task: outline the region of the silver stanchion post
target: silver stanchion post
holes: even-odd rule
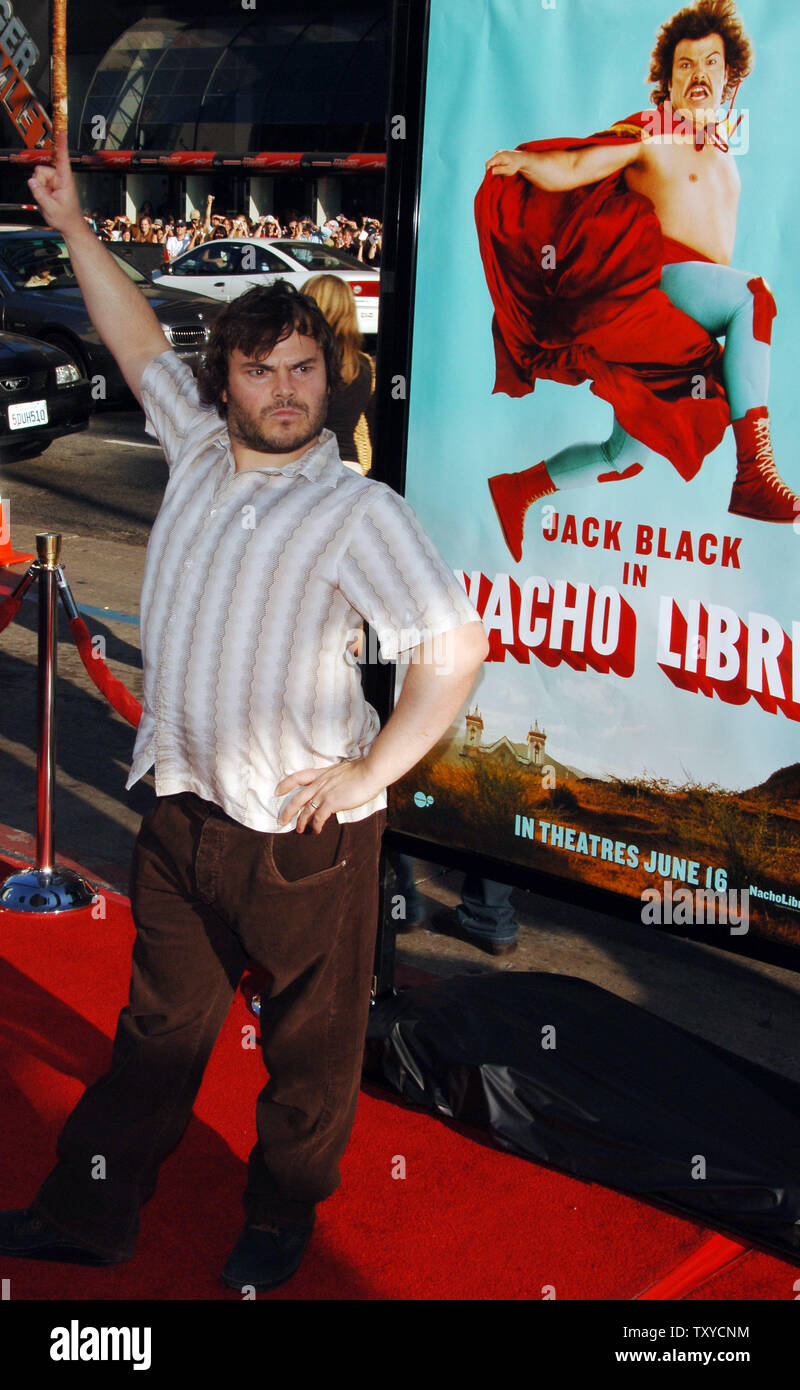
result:
[[[44,532],[36,537],[39,584],[38,663],[37,831],[37,862],[33,869],[14,874],[5,880],[0,889],[0,903],[4,908],[20,912],[51,913],[86,907],[94,901],[94,890],[80,875],[68,869],[54,866],[54,830],[53,803],[55,779],[55,745],[56,731],[55,692],[57,665],[57,598],[61,535]]]
[[[50,532],[36,536],[39,568],[37,727],[38,738],[37,757],[37,868],[40,873],[53,874],[53,799],[55,787],[55,735],[56,731],[55,698],[57,667],[57,596],[56,569],[60,559],[61,537]]]

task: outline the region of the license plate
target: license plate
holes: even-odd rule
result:
[[[11,430],[28,428],[48,423],[48,413],[46,399],[22,404],[9,404],[8,409],[8,423]]]

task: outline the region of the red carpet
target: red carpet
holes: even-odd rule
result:
[[[495,1149],[479,1134],[413,1110],[378,1091],[363,1090],[355,1130],[343,1164],[342,1189],[320,1208],[315,1234],[302,1268],[286,1287],[263,1297],[278,1300],[543,1300],[631,1300],[667,1279],[665,1298],[793,1300],[799,1271],[778,1259],[748,1250],[720,1268],[736,1252],[724,1241],[698,1257],[713,1232],[614,1192],[559,1175]],[[4,1122],[0,1142],[0,1205],[25,1206],[53,1163],[58,1130],[85,1084],[105,1070],[118,1011],[126,996],[132,929],[126,899],[108,894],[106,921],[93,919],[89,910],[48,918],[0,912],[0,1100]],[[241,1229],[245,1159],[254,1139],[254,1099],[264,1080],[260,1053],[241,1047],[242,1028],[254,1021],[238,994],[207,1071],[188,1133],[164,1166],[156,1195],[143,1211],[138,1252],[129,1264],[106,1270],[0,1258],[0,1276],[10,1279],[12,1299],[235,1300],[241,1297],[220,1284],[217,1274]],[[405,1159],[405,1179],[392,1178],[398,1155]],[[0,879],[12,867],[0,860]]]

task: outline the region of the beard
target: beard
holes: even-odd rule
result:
[[[316,411],[303,403],[293,403],[291,408],[299,412],[297,419],[273,421],[274,409],[264,409],[256,414],[229,398],[227,413],[227,424],[231,436],[256,452],[267,454],[291,453],[304,448],[318,436],[325,423],[328,402],[327,394]]]

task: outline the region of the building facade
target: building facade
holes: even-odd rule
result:
[[[134,215],[146,200],[158,213],[203,211],[209,192],[220,212],[311,216],[316,222],[341,212],[352,218],[382,216],[392,0],[351,0],[293,4],[280,0],[172,0],[167,4],[111,0],[98,7],[94,0],[70,0],[68,14],[69,143],[84,203],[109,215]],[[7,201],[27,198],[27,172],[7,156],[19,143],[9,119],[3,120],[0,196]],[[26,2],[41,11],[41,0],[14,0],[22,16]]]

